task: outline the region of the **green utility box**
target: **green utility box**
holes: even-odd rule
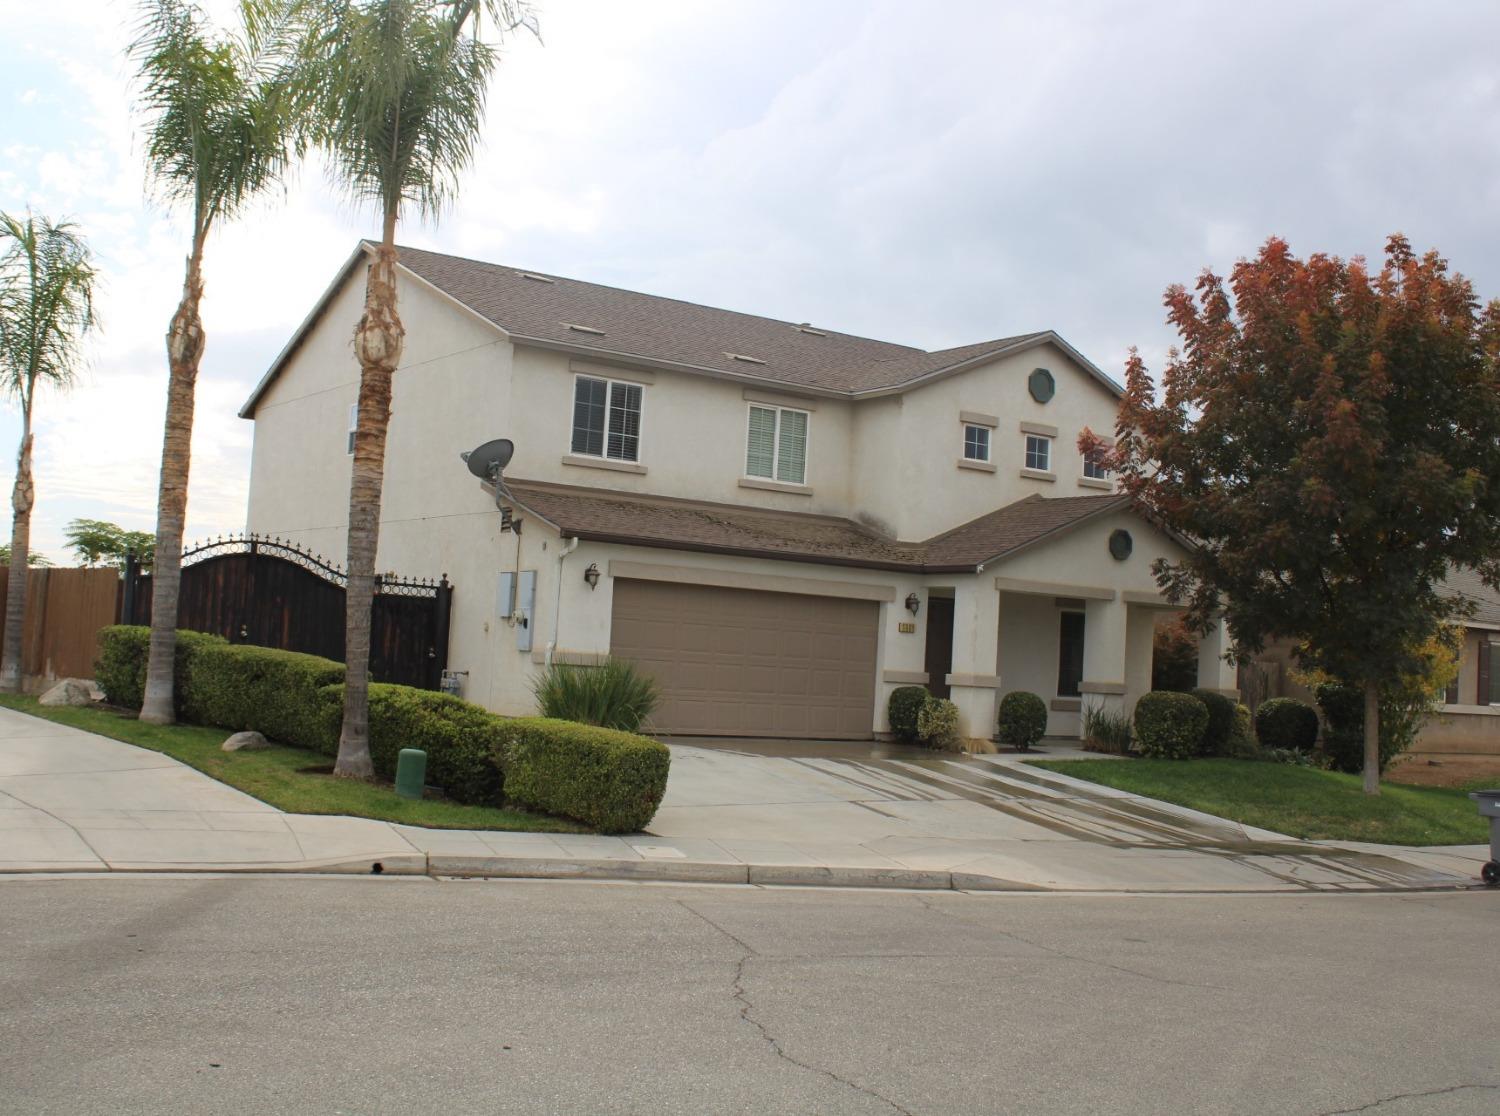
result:
[[[399,752],[395,783],[395,790],[398,796],[419,801],[423,795],[427,754],[423,750],[407,748]]]

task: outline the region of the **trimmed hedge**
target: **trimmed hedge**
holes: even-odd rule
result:
[[[129,625],[112,625],[99,630],[100,656],[95,665],[95,680],[111,704],[138,711],[143,703],[149,649],[150,627]],[[184,698],[188,692],[187,671],[196,653],[202,649],[229,645],[221,637],[179,629],[177,635],[174,666],[174,702],[178,715],[182,716]]]
[[[1200,699],[1190,694],[1165,691],[1152,691],[1142,696],[1137,702],[1134,714],[1136,746],[1141,755],[1152,758],[1183,759],[1199,754],[1209,719],[1209,709]]]
[[[1201,754],[1208,756],[1224,756],[1230,753],[1231,736],[1235,729],[1236,703],[1217,691],[1201,688],[1190,690],[1191,695],[1199,699],[1207,708],[1209,719],[1201,745]]]
[[[344,664],[316,656],[257,646],[220,644],[199,649],[192,658],[187,673],[187,689],[182,705],[184,720],[236,730],[255,730],[273,740],[336,756],[340,724],[336,716],[330,729],[326,710],[329,700],[323,689],[343,682]]]
[[[918,717],[930,694],[924,686],[900,686],[893,690],[888,700],[888,718],[891,732],[900,741],[911,744],[919,743]]]
[[[513,803],[580,821],[606,833],[638,832],[651,821],[665,792],[670,758],[666,745],[632,733],[546,718],[498,719],[493,755],[504,774],[506,797]]]
[[[1292,698],[1273,698],[1262,703],[1254,713],[1254,725],[1256,737],[1261,747],[1267,749],[1291,749],[1310,752],[1316,742],[1319,726],[1317,712],[1307,704]]]
[[[1022,750],[1028,749],[1045,735],[1049,711],[1040,696],[1026,691],[1014,691],[1004,695],[1000,702],[998,714],[998,736],[1002,742]]]
[[[456,802],[499,806],[503,800],[503,776],[494,759],[495,744],[506,719],[454,696],[394,684],[372,683],[369,687],[369,747],[376,774],[393,780],[401,749],[414,748],[427,752],[426,781],[443,789]],[[322,717],[329,755],[336,755],[343,713],[344,688],[341,682],[321,689]]]

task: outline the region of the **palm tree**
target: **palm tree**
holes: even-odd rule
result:
[[[29,564],[39,564],[29,552],[31,510],[34,506],[32,417],[37,388],[43,384],[64,388],[71,384],[78,368],[80,340],[94,326],[93,291],[97,275],[88,246],[73,224],[28,216],[24,221],[0,212],[0,385],[17,399],[23,420],[13,491],[13,519],[3,640],[0,650],[0,690],[18,692],[22,683],[22,639]]]
[[[152,583],[152,623],[141,720],[162,725],[174,721],[173,666],[196,379],[206,342],[199,307],[203,292],[202,266],[206,242],[217,219],[230,219],[260,193],[278,182],[293,153],[288,96],[284,96],[300,8],[298,0],[239,0],[240,25],[231,35],[213,32],[202,10],[188,0],[146,0],[130,55],[135,60],[145,116],[147,170],[167,201],[185,205],[191,213],[191,238],[182,295],[166,334],[169,376]]]
[[[336,181],[357,201],[375,204],[382,218],[382,235],[367,274],[365,308],[355,332],[354,348],[361,367],[348,526],[345,707],[335,774],[368,779],[374,774],[368,746],[368,667],[384,461],[393,376],[402,354],[404,331],[397,309],[395,232],[404,206],[414,205],[423,216],[435,217],[454,194],[459,173],[470,163],[481,129],[488,83],[497,59],[496,49],[479,38],[481,15],[493,19],[503,35],[521,26],[535,33],[535,24],[523,0],[323,0],[316,14],[304,69],[320,144],[328,153]]]

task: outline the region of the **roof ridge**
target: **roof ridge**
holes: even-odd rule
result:
[[[684,306],[782,325],[795,329],[811,325],[806,322],[798,322],[666,295],[655,294],[645,291],[535,269],[398,244],[396,248],[399,255],[408,252],[419,252],[496,270],[530,274],[557,281],[562,281],[638,297],[675,303]],[[931,351],[905,344],[817,325],[818,332],[831,336],[906,350],[890,357],[873,358],[872,363],[914,355],[931,355]],[[364,243],[374,245],[373,241],[365,240]]]

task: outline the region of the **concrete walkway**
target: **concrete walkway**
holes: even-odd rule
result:
[[[993,890],[1240,892],[1457,887],[1474,885],[1486,846],[1426,849],[1302,842],[1029,767],[1014,757],[951,757],[849,752],[769,756],[675,743],[668,794],[648,834],[625,837],[434,830],[363,819],[284,813],[160,754],[8,710],[0,710],[0,872],[95,871],[339,871],[511,877],[640,879],[776,885],[810,884]]]

